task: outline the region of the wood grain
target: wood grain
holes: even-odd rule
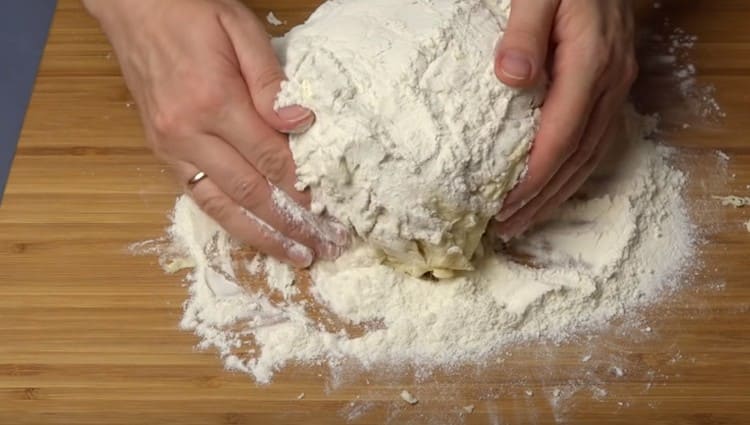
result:
[[[281,372],[272,385],[258,387],[246,376],[224,372],[214,352],[196,352],[196,337],[177,329],[186,292],[179,276],[164,276],[154,258],[130,256],[128,244],[161,235],[178,190],[167,171],[144,148],[141,128],[107,41],[74,0],[61,0],[0,214],[0,424],[271,424],[396,423],[555,423],[750,424],[750,235],[741,224],[750,218],[750,211],[721,208],[708,195],[750,193],[750,121],[747,114],[750,98],[750,3],[743,0],[665,2],[658,19],[647,17],[655,11],[644,8],[642,21],[660,26],[665,13],[673,23],[700,37],[692,54],[702,82],[715,84],[719,101],[728,116],[718,125],[703,125],[667,133],[670,143],[686,148],[679,163],[691,172],[690,196],[706,240],[692,279],[667,302],[645,313],[651,332],[632,331],[613,323],[611,331],[583,336],[564,345],[532,344],[514,349],[502,364],[436,374],[416,381],[406,372],[390,371],[342,376],[338,387],[327,384],[325,369],[295,366]],[[272,8],[288,25],[268,29],[277,34],[300,22],[321,1],[256,0],[248,2],[262,17]],[[414,408],[399,402],[398,393],[406,387],[421,400]],[[721,149],[733,157],[726,168],[716,156],[715,149]],[[461,406],[474,404],[475,412],[460,418]],[[565,402],[554,407],[555,390]],[[623,367],[625,375],[619,378],[612,367]]]

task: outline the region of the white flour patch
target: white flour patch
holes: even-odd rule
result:
[[[600,170],[575,199],[564,205],[556,219],[543,225],[507,249],[497,253],[485,243],[485,255],[477,264],[477,269],[437,282],[416,278],[387,266],[377,251],[360,244],[334,262],[319,262],[312,268],[310,292],[301,297],[290,268],[273,260],[254,260],[249,265],[232,259],[233,244],[228,235],[187,197],[178,200],[170,233],[174,246],[196,266],[188,277],[191,292],[182,325],[202,337],[201,347],[216,346],[229,368],[248,372],[260,383],[270,382],[274,372],[290,362],[327,364],[334,369],[353,361],[365,371],[385,365],[450,368],[485,360],[518,342],[539,339],[561,341],[580,329],[605,327],[610,320],[658,300],[660,295],[672,288],[693,252],[693,233],[681,195],[683,175],[669,165],[670,150],[655,145],[645,138],[653,122],[628,112],[628,128],[613,166]],[[282,294],[284,302],[273,301],[264,289],[243,284],[237,269],[258,271],[262,261],[269,289]],[[335,318],[323,325],[322,316]]]
[[[169,247],[160,250],[164,267],[171,271],[188,267],[192,269],[186,279],[190,292],[181,326],[198,334],[201,349],[216,349],[228,369],[245,372],[259,383],[271,382],[275,372],[292,363],[328,366],[332,372],[328,387],[333,390],[361,374],[374,380],[386,369],[384,381],[394,387],[365,394],[343,407],[339,413],[351,422],[361,419],[383,404],[373,400],[394,400],[408,381],[428,382],[433,370],[450,372],[470,363],[480,372],[456,375],[465,382],[482,382],[483,370],[502,368],[504,376],[518,375],[505,397],[520,397],[527,402],[548,402],[557,418],[564,422],[571,397],[583,392],[596,401],[629,404],[617,386],[607,387],[620,369],[626,379],[643,380],[645,390],[668,384],[669,366],[682,360],[672,356],[662,366],[639,366],[602,348],[607,341],[602,335],[614,329],[626,341],[661,338],[657,320],[646,323],[640,315],[643,305],[657,308],[691,267],[695,236],[681,193],[685,177],[672,163],[673,152],[648,139],[653,122],[628,111],[622,151],[584,187],[578,197],[564,205],[555,219],[529,233],[526,238],[498,251],[487,241],[483,247],[484,256],[477,269],[440,282],[425,281],[394,271],[372,250],[361,245],[334,263],[319,263],[312,268],[313,283],[299,281],[286,266],[259,255],[249,259],[238,256],[238,246],[186,196],[177,200],[169,233]],[[697,91],[696,69],[683,59],[694,38],[664,37],[675,49],[654,59],[670,68],[668,81],[682,81],[681,94],[695,98],[695,112],[704,118],[723,114],[706,88]],[[507,360],[519,343],[542,347],[529,361],[545,369],[525,376]],[[543,347],[567,341],[582,348],[571,371],[562,372],[554,353]],[[474,402],[491,423],[504,423],[494,401],[499,396],[494,389],[462,399]],[[420,388],[419,405],[412,407],[397,399],[388,410],[388,417],[403,419],[404,411],[421,412],[436,395]],[[537,423],[537,404],[526,404],[528,416],[518,423]],[[455,418],[441,416],[438,423],[460,423],[465,412],[459,407]],[[322,203],[314,203],[315,214],[328,212]],[[455,397],[460,388],[442,383]],[[663,351],[670,356],[680,347],[666,347]],[[285,210],[284,198],[277,198],[277,207]],[[250,283],[268,275],[266,284]],[[683,127],[694,123],[681,115]],[[720,204],[707,197],[706,203]]]

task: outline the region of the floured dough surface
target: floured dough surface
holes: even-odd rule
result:
[[[538,121],[537,104],[538,92],[521,92],[499,83],[493,71],[494,50],[498,37],[502,35],[509,10],[509,0],[331,0],[319,8],[306,23],[274,42],[289,79],[278,98],[278,106],[301,104],[314,110],[318,121],[306,134],[290,136],[291,149],[298,167],[299,186],[311,188],[316,208],[352,227],[358,236],[381,251],[386,262],[417,276],[430,271],[439,276],[454,270],[471,270],[471,260],[489,221],[499,210],[505,194],[515,185],[523,170]]]

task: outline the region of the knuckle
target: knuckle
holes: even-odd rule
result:
[[[587,55],[589,58],[593,70],[596,75],[601,75],[605,73],[609,66],[611,61],[611,50],[604,40],[599,40],[588,47]]]
[[[524,47],[528,52],[526,53],[534,53],[538,46],[543,45],[546,41],[539,31],[533,28],[522,27],[518,24],[517,26],[509,27],[500,45],[504,45],[518,47]]]
[[[628,87],[632,86],[635,82],[639,74],[639,66],[637,61],[634,57],[630,56],[626,60],[624,71],[625,73],[624,84]]]
[[[178,140],[180,140],[179,136],[167,135],[166,133],[162,133],[155,128],[148,130],[146,140],[148,146],[156,157],[163,160],[169,160],[182,157],[183,156],[178,148]]]
[[[176,107],[161,107],[154,112],[151,119],[153,128],[155,133],[155,147],[163,142],[162,141],[185,133],[186,127],[186,123],[182,115]]]
[[[221,87],[222,85],[218,83],[214,84],[203,82],[196,84],[191,96],[191,105],[192,112],[196,114],[200,117],[209,116],[213,116],[223,109],[228,100],[228,96]]]
[[[161,138],[166,137],[183,136],[197,125],[213,119],[224,111],[228,103],[228,96],[221,84],[204,81],[197,82],[198,79],[191,77],[184,77],[186,86],[190,88],[189,94],[180,95],[158,102],[154,112],[151,117],[152,125],[157,136]]]
[[[569,156],[575,152],[579,151],[583,143],[583,137],[578,133],[571,133],[567,138],[563,139],[562,143],[560,146],[560,152],[561,160],[564,160],[566,155]]]
[[[228,18],[234,17],[236,10],[232,6],[234,5],[231,3],[229,3],[223,0],[214,2],[213,6],[218,14],[222,16],[226,15],[227,19]]]
[[[593,155],[596,149],[597,143],[599,141],[593,140],[588,140],[579,146],[578,151],[576,154],[575,160],[578,165],[582,165],[586,163]]]
[[[222,196],[218,194],[210,195],[198,199],[198,205],[204,212],[215,219],[220,222],[226,221],[231,214],[231,204]]]
[[[190,89],[175,91],[173,87],[163,92],[156,93],[153,107],[151,112],[145,119],[147,137],[151,148],[156,155],[163,158],[168,158],[180,153],[180,145],[186,140],[190,139],[200,130],[202,126],[211,125],[222,118],[222,114],[227,111],[230,98],[228,89],[222,84],[211,78],[204,78],[192,72],[180,72],[179,77],[179,87]]]
[[[241,176],[236,178],[232,185],[232,195],[237,202],[246,207],[251,208],[259,202],[259,195],[262,188],[262,183],[259,179],[248,176]]]
[[[286,78],[279,67],[273,66],[269,66],[257,73],[257,74],[253,80],[253,85],[254,91],[265,91],[268,89],[276,88],[274,87],[282,82]]]
[[[605,51],[599,51],[595,54],[597,55],[595,59],[594,65],[594,69],[597,75],[602,75],[606,73],[608,69],[610,64],[610,60],[609,53]]]
[[[289,154],[280,149],[274,149],[271,147],[267,147],[260,151],[256,159],[256,165],[259,171],[270,181],[274,183],[280,182],[285,176],[288,168],[291,162],[291,159]],[[264,143],[264,145],[270,145],[270,143]]]
[[[305,224],[302,220],[285,220],[284,230],[282,229],[284,234],[298,237],[302,235],[309,235],[310,233]]]

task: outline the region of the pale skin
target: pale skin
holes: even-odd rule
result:
[[[185,190],[199,206],[236,238],[267,254],[298,267],[307,267],[317,258],[335,258],[348,242],[346,231],[335,225],[310,226],[291,220],[275,207],[270,195],[275,186],[304,208],[310,207],[310,193],[295,190],[295,167],[288,145],[288,134],[303,132],[315,123],[314,112],[297,105],[275,111],[274,101],[284,77],[261,21],[237,0],[82,0],[91,14],[98,19],[114,48],[128,86],[138,106],[148,142],[156,155],[172,167],[178,180],[185,183],[200,170],[210,176]],[[497,50],[496,74],[503,83],[521,88],[539,83],[547,71],[550,83],[548,95],[542,108],[541,128],[532,149],[527,176],[509,195],[493,229],[506,239],[519,235],[575,193],[602,158],[617,126],[617,117],[637,73],[633,44],[632,8],[626,0],[514,0],[508,29]]]

